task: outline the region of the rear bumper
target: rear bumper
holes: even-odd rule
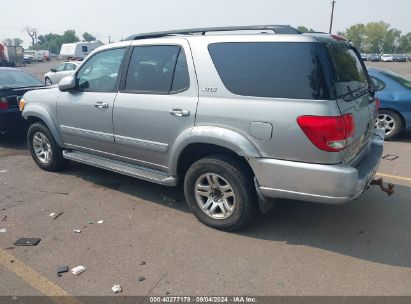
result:
[[[374,141],[370,146],[370,151],[356,167],[341,164],[337,165],[326,165],[305,163],[263,158],[254,158],[249,160],[257,181],[257,190],[259,194],[266,198],[283,198],[320,203],[335,204],[340,204],[355,199],[365,190],[376,173],[378,169],[383,150],[382,144]]]

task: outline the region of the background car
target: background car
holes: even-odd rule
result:
[[[392,54],[384,54],[382,55],[381,56],[381,61],[384,62],[393,62],[394,58]]]
[[[375,62],[379,62],[381,59],[381,57],[377,54],[371,54],[368,58],[369,61]]]
[[[385,128],[385,139],[391,139],[395,137],[404,129],[411,128],[411,80],[405,78],[391,71],[374,68],[369,68],[368,71],[372,81],[377,96],[380,100],[381,104],[377,121],[376,123],[378,127]]]
[[[58,84],[61,79],[67,76],[68,76],[72,75],[81,62],[75,61],[71,61],[69,62],[65,62],[60,64],[54,68],[52,68],[49,72],[45,74],[44,79],[45,84],[47,85]]]
[[[21,97],[28,91],[37,88],[44,86],[40,81],[33,76],[19,69],[4,67],[0,67],[0,133],[4,133],[8,130],[23,126],[26,124],[19,110],[18,103]]]
[[[368,59],[368,55],[364,53],[361,53],[361,59],[362,57],[363,61],[367,61]]]
[[[407,57],[403,54],[395,54],[393,57],[394,61],[397,62],[405,62],[407,61]]]

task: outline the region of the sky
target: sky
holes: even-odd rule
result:
[[[202,0],[65,0],[0,0],[0,41],[5,39],[18,37],[24,40],[23,46],[27,47],[30,41],[29,36],[23,32],[25,26],[37,28],[40,34],[54,33],[61,34],[67,29],[74,29],[79,37],[85,32],[91,33],[104,43],[108,42],[109,36],[112,41],[117,41],[132,34],[145,32],[200,27],[269,24],[286,24],[294,26],[302,25],[320,31],[328,32],[330,20],[331,6],[331,0]],[[399,29],[404,33],[411,32],[411,0],[336,0],[335,8],[333,32],[342,31],[354,24],[375,21],[384,21]]]

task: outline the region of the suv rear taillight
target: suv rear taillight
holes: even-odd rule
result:
[[[323,151],[336,152],[344,150],[352,141],[355,129],[355,124],[353,116],[350,114],[346,114],[342,116],[301,116],[296,119],[298,124],[305,134],[316,147]]]
[[[7,99],[4,97],[3,96],[0,100],[0,110],[5,110],[9,108],[9,105]]]

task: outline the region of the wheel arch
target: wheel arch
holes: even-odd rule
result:
[[[22,114],[22,116],[32,124],[36,122],[41,122],[45,124],[52,134],[57,144],[61,147],[63,147],[63,141],[50,115],[46,109],[38,105],[32,105],[28,104],[25,108]]]

